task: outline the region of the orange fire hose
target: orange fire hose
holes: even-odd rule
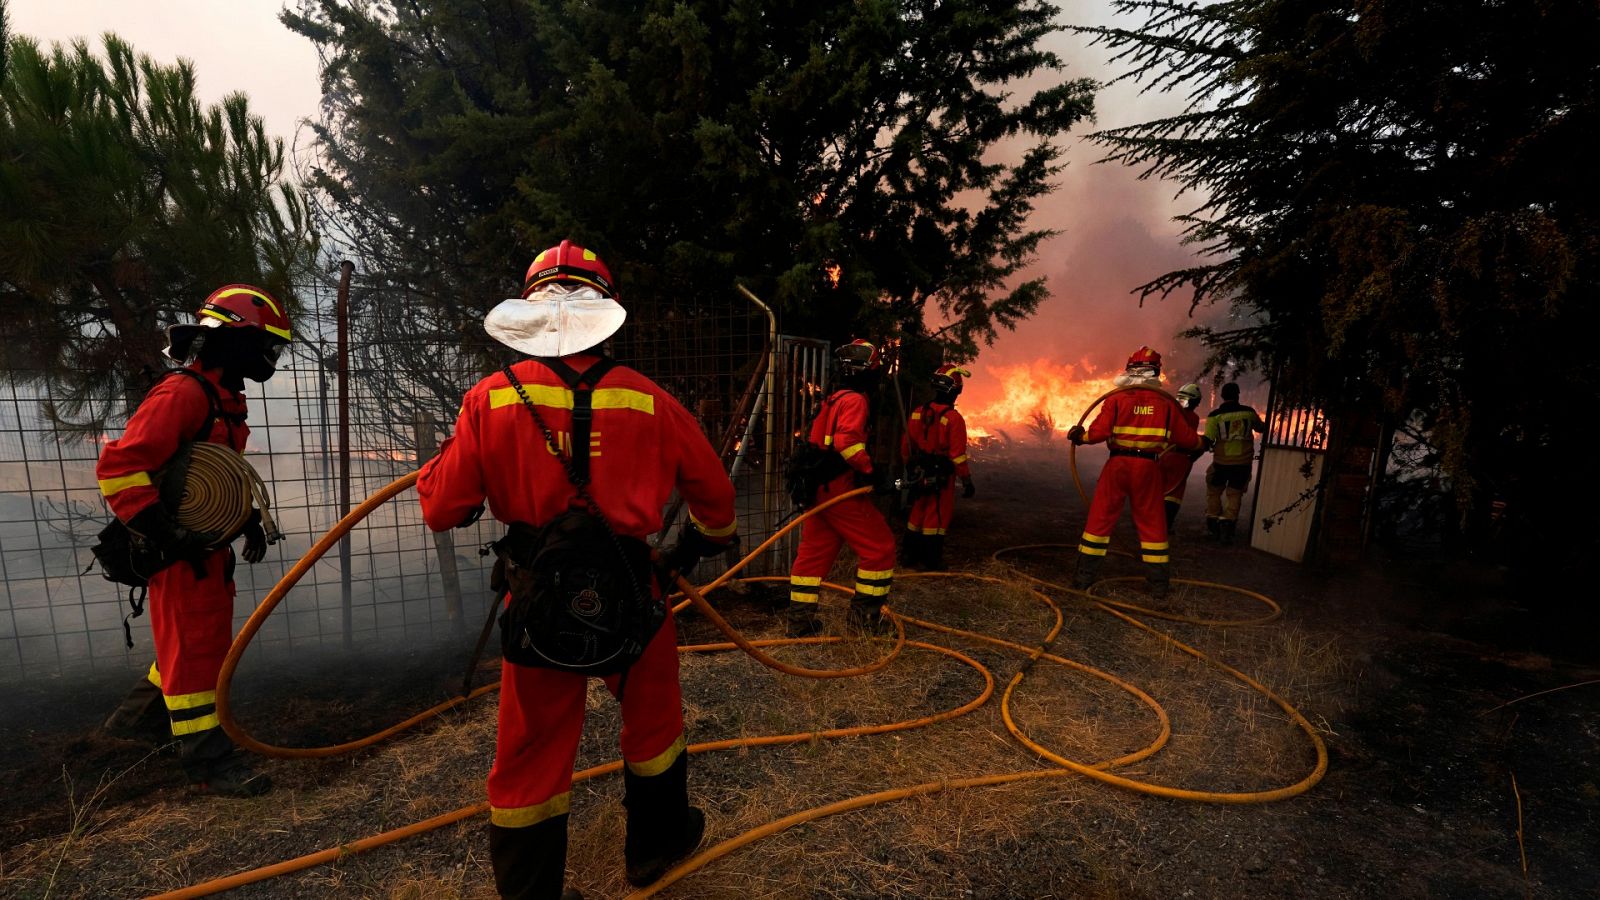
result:
[[[1028,654],[1028,662],[1014,675],[1003,694],[1001,712],[1008,729],[1019,741],[1060,768],[929,782],[851,798],[784,817],[705,850],[669,871],[661,880],[629,898],[649,897],[715,860],[764,837],[800,823],[880,803],[947,790],[1080,774],[1128,790],[1171,798],[1224,803],[1257,803],[1290,797],[1310,789],[1327,772],[1327,748],[1313,727],[1291,704],[1246,675],[1112,607],[1199,624],[1253,625],[1277,617],[1280,608],[1267,597],[1225,585],[1180,581],[1238,591],[1271,607],[1268,616],[1245,620],[1203,620],[1150,610],[1073,590],[1015,571],[1033,585],[1025,588],[1051,610],[1056,620],[1038,648],[990,636],[903,616],[886,607],[896,626],[897,638],[890,653],[869,665],[845,670],[809,669],[786,664],[769,656],[760,648],[840,643],[840,637],[748,640],[705,600],[703,593],[723,584],[809,515],[870,489],[861,488],[819,505],[775,534],[702,591],[680,578],[677,583],[686,597],[675,609],[692,604],[731,641],[680,647],[680,652],[714,652],[739,649],[779,672],[814,678],[833,678],[882,670],[907,646],[943,654],[975,668],[986,682],[979,696],[957,708],[905,721],[810,732],[702,742],[688,746],[689,753],[884,733],[929,726],[965,715],[981,707],[994,693],[994,677],[984,665],[949,647],[905,639],[904,625],[908,624]],[[1313,772],[1291,786],[1267,791],[1220,793],[1162,786],[1114,775],[1104,770],[1146,759],[1164,747],[1171,733],[1168,715],[1157,701],[1139,688],[1104,671],[1046,651],[1063,626],[1059,605],[1038,587],[1088,599],[1099,608],[1240,679],[1278,704],[1310,738],[1318,756]],[[1155,713],[1160,726],[1154,741],[1138,751],[1104,762],[1087,764],[1066,759],[1031,740],[1011,717],[1010,700],[1031,665],[1041,659],[1097,677],[1132,694]],[[315,561],[370,512],[415,482],[415,473],[390,483],[346,516],[286,574],[246,623],[226,658],[217,690],[217,711],[226,730],[242,747],[280,758],[326,757],[363,748],[498,687],[495,683],[441,704],[371,736],[329,748],[279,748],[253,740],[231,716],[228,687],[245,647],[269,614]],[[480,803],[322,851],[160,895],[164,898],[200,897],[315,866],[486,813],[489,804]],[[620,770],[620,760],[574,773],[574,783]],[[958,577],[1005,584],[1005,579],[966,573],[912,573],[901,577]],[[829,590],[850,593],[839,585],[824,583]],[[746,580],[782,581],[772,577]]]

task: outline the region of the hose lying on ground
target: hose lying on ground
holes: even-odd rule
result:
[[[729,638],[729,642],[682,646],[682,654],[740,649],[770,668],[799,677],[841,677],[881,670],[907,648],[944,654],[979,671],[986,684],[980,695],[959,707],[905,721],[808,732],[702,742],[688,746],[689,754],[909,730],[948,721],[981,708],[994,693],[994,676],[984,665],[954,649],[905,638],[906,624],[1024,654],[1027,658],[1002,693],[1001,714],[1008,731],[1027,748],[1056,764],[1056,768],[927,782],[859,796],[792,814],[707,848],[673,868],[656,883],[629,896],[650,897],[706,865],[768,835],[830,815],[910,797],[957,789],[1080,775],[1119,788],[1166,798],[1230,804],[1262,803],[1291,797],[1309,790],[1327,772],[1327,747],[1314,727],[1291,704],[1254,679],[1195,648],[1141,622],[1121,610],[1199,624],[1238,626],[1258,624],[1278,616],[1278,606],[1262,595],[1224,585],[1180,579],[1176,582],[1240,592],[1270,607],[1268,615],[1244,620],[1197,619],[1133,606],[1075,590],[1015,570],[1015,580],[967,573],[909,573],[900,578],[959,578],[1022,586],[1053,613],[1054,623],[1037,647],[901,615],[886,606],[898,632],[891,651],[870,665],[844,670],[813,670],[785,664],[764,652],[767,647],[840,643],[844,637],[748,640],[706,601],[703,594],[722,585],[793,528],[822,509],[870,490],[864,487],[832,499],[791,522],[703,590],[678,579],[685,598],[675,609],[692,605]],[[1047,651],[1064,626],[1061,609],[1051,593],[1084,602],[1201,660],[1257,690],[1277,704],[1310,739],[1317,759],[1310,773],[1291,785],[1262,791],[1216,792],[1156,784],[1113,774],[1110,770],[1148,758],[1164,747],[1171,735],[1168,715],[1157,701],[1139,688],[1107,672]],[[1118,686],[1151,709],[1159,724],[1157,736],[1144,748],[1110,760],[1088,763],[1067,759],[1032,740],[1014,720],[1010,703],[1024,677],[1038,661],[1064,666]],[[311,566],[363,517],[416,481],[414,473],[392,482],[346,516],[287,573],[243,627],[224,664],[217,691],[217,713],[229,735],[244,748],[279,758],[322,758],[366,747],[498,687],[494,683],[442,704],[366,738],[323,748],[284,748],[265,744],[251,737],[232,716],[229,687],[243,652],[267,616]],[[200,897],[329,862],[483,814],[489,805],[481,802],[416,823],[312,854],[159,895],[164,898]],[[574,783],[620,770],[620,760],[574,773]],[[1055,545],[1029,545],[996,552],[996,560],[1016,550]],[[849,588],[824,583],[827,589],[849,594]],[[749,581],[785,581],[771,577]]]

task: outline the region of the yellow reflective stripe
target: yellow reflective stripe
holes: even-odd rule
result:
[[[281,329],[274,326],[264,324],[261,326],[271,333],[286,340],[292,340],[292,335],[290,331],[286,329]]]
[[[962,454],[952,459],[953,463],[958,465],[967,462],[969,458],[967,454]]]
[[[591,394],[591,407],[596,410],[605,409],[629,409],[654,415],[654,398],[651,394],[626,388],[599,388]],[[529,398],[535,405],[572,410],[574,402],[573,392],[563,387],[533,384],[523,386]],[[521,400],[513,387],[491,388],[489,395],[491,409],[521,404]]]
[[[638,762],[626,761],[627,770],[636,775],[647,777],[657,776],[668,770],[683,752],[686,747],[686,741],[684,735],[680,733],[677,739],[664,751],[656,756],[644,761]]]
[[[927,535],[945,535],[947,530],[943,528],[931,527],[920,527],[908,524],[908,530],[914,532]]]
[[[824,437],[824,446],[831,446],[833,442],[833,438],[831,434]]]
[[[1081,543],[1078,549],[1081,554],[1092,556],[1103,556],[1107,555],[1107,549],[1103,547],[1096,547]]]
[[[857,582],[855,586],[855,591],[858,595],[871,596],[884,596],[888,595],[891,589],[889,585],[868,585]]]
[[[1122,435],[1157,436],[1164,437],[1170,433],[1167,428],[1123,426],[1117,426],[1112,429],[1113,435]]]
[[[1084,542],[1103,545],[1109,544],[1110,536],[1097,535],[1086,531],[1081,534],[1081,540]]]
[[[815,577],[807,576],[790,575],[790,580],[792,585],[807,586],[819,586],[824,579],[820,576]]]
[[[726,526],[722,528],[711,528],[706,525],[691,512],[690,517],[692,523],[700,532],[709,537],[716,538],[726,537],[733,534],[737,527],[737,520],[732,521]]]
[[[840,452],[842,457],[846,460],[848,460],[865,449],[864,443],[858,443],[845,448]]]
[[[1164,442],[1156,442],[1124,439],[1120,439],[1114,442],[1114,447],[1125,449],[1138,449],[1142,450],[1146,449],[1155,450],[1164,448],[1168,445]]]
[[[1159,564],[1165,564],[1169,562],[1169,556],[1165,554],[1159,555],[1152,555],[1146,554],[1142,556],[1142,561],[1146,563]]]
[[[895,570],[891,568],[884,570],[872,570],[858,569],[856,573],[856,578],[861,579],[874,580],[893,577]]]
[[[949,421],[947,417],[941,416],[939,423],[942,425],[948,425]]]
[[[791,591],[790,596],[790,601],[794,603],[807,603],[814,604],[818,603],[818,598],[817,594]]]
[[[150,683],[158,688],[161,688],[161,677],[157,668],[157,664],[153,661],[147,674],[147,679]]]
[[[1169,550],[1169,542],[1140,542],[1141,550]]]
[[[920,410],[911,414],[910,419],[914,421],[920,420],[922,418],[922,414]]]
[[[222,299],[241,294],[256,297],[267,303],[276,314],[283,315],[282,311],[272,298],[263,293],[246,288],[233,288],[216,294],[216,299]]]
[[[138,472],[130,475],[98,480],[99,489],[103,496],[109,497],[129,488],[152,485],[152,481],[148,472]]]
[[[528,827],[559,815],[567,814],[570,809],[571,794],[569,790],[542,803],[529,806],[510,808],[502,808],[491,806],[491,823],[497,826],[512,828]]]
[[[1175,504],[1181,504],[1181,499],[1183,498],[1171,495],[1164,496],[1164,501]]]
[[[175,736],[183,736],[220,727],[220,722],[215,712],[195,719],[171,722],[171,733]]]
[[[216,699],[215,690],[195,693],[178,695],[169,695],[164,697],[166,707],[170,710],[190,709],[201,706],[214,704]]]

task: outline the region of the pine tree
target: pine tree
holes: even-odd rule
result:
[[[1028,215],[1057,170],[1058,136],[1091,112],[1091,83],[1050,79],[1044,88],[1016,94],[1021,79],[1051,77],[1062,62],[1038,43],[1054,30],[1055,7],[1038,0],[912,0],[671,0],[572,2],[553,0],[448,0],[377,5],[315,0],[283,20],[317,44],[324,56],[325,116],[318,129],[317,199],[373,275],[425,309],[420,334],[474,334],[485,309],[515,291],[532,253],[567,236],[599,251],[613,266],[630,305],[677,297],[736,305],[735,278],[778,304],[790,329],[843,338],[857,330],[922,332],[925,315],[945,321],[936,338],[958,357],[1033,313],[1046,294],[1042,279],[1015,281],[1048,232],[1028,226]],[[996,162],[993,151],[1002,139],[1022,144],[1020,160]]]
[[[1571,469],[1571,430],[1592,399],[1598,364],[1581,339],[1595,333],[1600,254],[1600,195],[1589,153],[1600,112],[1600,6],[1551,0],[1506,3],[1495,0],[1232,0],[1213,4],[1119,0],[1118,10],[1141,19],[1137,28],[1090,28],[1149,90],[1183,90],[1191,102],[1183,115],[1101,133],[1111,158],[1181,182],[1202,200],[1187,221],[1189,236],[1206,254],[1198,265],[1164,275],[1144,287],[1146,296],[1193,290],[1193,304],[1228,303],[1238,327],[1200,330],[1218,360],[1258,364],[1304,400],[1331,410],[1378,409],[1391,425],[1420,424],[1467,515],[1504,501],[1528,547],[1569,544],[1563,483]]]
[[[0,91],[0,312],[0,325],[8,335],[26,334],[29,340],[0,342],[0,368],[47,376],[55,382],[53,414],[96,431],[142,390],[145,369],[159,367],[164,326],[193,311],[214,288],[230,282],[255,282],[293,303],[295,281],[310,265],[316,243],[298,190],[279,181],[284,161],[282,142],[268,137],[242,93],[203,109],[195,95],[195,69],[185,61],[166,67],[140,55],[114,35],[106,35],[101,58],[82,41],[45,50],[26,36],[9,39]]]

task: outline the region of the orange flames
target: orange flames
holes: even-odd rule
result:
[[[968,383],[963,397],[969,436],[984,436],[1001,428],[1021,429],[1035,422],[1036,414],[1042,413],[1051,420],[1056,431],[1068,430],[1095,400],[1115,387],[1115,372],[1098,374],[1094,366],[1085,359],[1074,365],[1040,359],[1030,364],[983,367]]]
[[[842,266],[836,263],[829,263],[824,266],[824,272],[831,286],[835,288],[839,285],[842,274]]]

